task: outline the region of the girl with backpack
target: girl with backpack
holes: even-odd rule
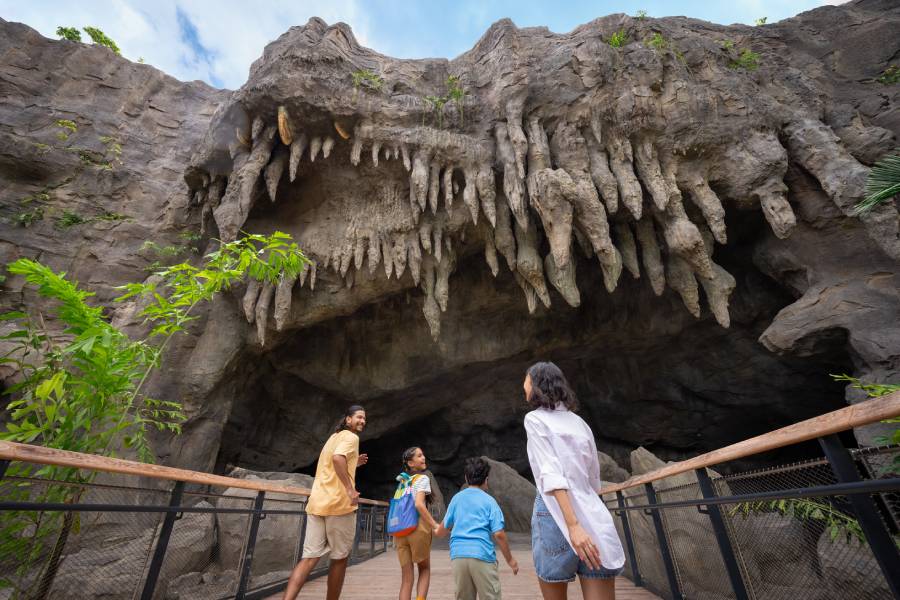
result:
[[[399,596],[399,600],[410,600],[414,578],[414,563],[418,568],[418,582],[416,588],[416,600],[425,600],[430,582],[430,552],[433,533],[439,528],[429,510],[432,491],[429,476],[423,473],[427,467],[425,456],[420,447],[412,447],[405,450],[402,456],[403,471],[396,478],[399,483],[389,510],[387,531],[394,536],[394,541],[401,567],[402,578]]]

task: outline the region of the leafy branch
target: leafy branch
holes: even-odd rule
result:
[[[64,326],[63,332],[48,330],[42,314],[33,315],[17,311],[0,315],[0,320],[17,325],[0,340],[13,347],[0,358],[0,363],[14,366],[21,380],[6,391],[13,396],[0,440],[37,444],[47,447],[115,457],[119,443],[133,450],[140,460],[151,462],[154,458],[147,437],[150,428],[178,435],[185,417],[180,402],[150,398],[142,391],[149,375],[160,366],[168,342],[194,320],[193,309],[245,277],[275,283],[282,277],[296,277],[308,261],[289,235],[277,232],[269,236],[248,235],[207,255],[198,267],[186,262],[159,269],[150,281],[122,286],[122,296],[115,301],[140,300],[143,306],[140,314],[151,330],[144,338],[134,340],[109,322],[101,308],[88,303],[93,294],[37,261],[22,258],[8,265],[9,274],[21,276],[40,295],[53,301],[51,315]],[[6,580],[14,589],[14,598],[40,596],[56,573],[68,533],[79,526],[73,513],[38,514],[6,510],[0,513],[0,556],[17,556],[14,581]],[[13,463],[6,473],[21,482],[8,494],[10,499],[71,503],[77,501],[82,484],[92,481],[95,475],[74,469]],[[27,482],[36,477],[54,482],[33,487]],[[54,549],[44,560],[48,543]],[[35,573],[37,561],[46,561]]]
[[[861,215],[888,201],[900,193],[900,153],[884,158],[875,164],[869,173],[866,183],[866,196],[854,208],[853,215]]]

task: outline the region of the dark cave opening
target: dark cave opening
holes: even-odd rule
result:
[[[464,459],[482,454],[507,463],[530,479],[522,420],[526,410],[521,386],[526,368],[536,360],[553,360],[565,371],[582,403],[581,414],[594,429],[599,447],[628,469],[628,452],[641,445],[665,460],[676,460],[724,446],[844,406],[843,387],[827,374],[853,371],[843,332],[830,332],[817,341],[814,351],[804,356],[777,356],[757,341],[777,312],[795,300],[796,289],[787,289],[764,275],[752,262],[754,244],[768,229],[759,211],[729,211],[729,244],[716,250],[715,260],[735,276],[738,285],[730,301],[731,327],[721,328],[707,311],[694,320],[671,289],[656,298],[646,283],[624,273],[614,294],[606,294],[597,264],[579,255],[577,268],[583,303],[570,308],[554,290],[552,307],[529,316],[517,284],[505,269],[493,279],[479,253],[463,257],[451,283],[451,297],[440,340],[432,341],[422,315],[418,292],[401,293],[345,316],[297,332],[268,352],[257,356],[249,390],[234,406],[224,434],[218,462],[259,470],[313,473],[320,448],[344,406],[356,403],[366,406],[370,422],[360,444],[371,460],[357,475],[359,489],[365,496],[380,498],[390,494],[404,448],[421,445],[446,495],[459,489]],[[729,468],[756,467],[820,454],[814,443],[767,454]]]

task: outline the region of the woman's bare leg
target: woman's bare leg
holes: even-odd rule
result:
[[[541,592],[544,600],[567,600],[567,588],[568,584],[567,582],[555,583],[550,583],[539,580]]]
[[[584,600],[615,600],[615,578],[603,579],[591,579],[579,577]]]

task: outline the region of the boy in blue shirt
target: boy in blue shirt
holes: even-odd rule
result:
[[[481,458],[471,458],[466,461],[465,476],[468,487],[458,493],[452,498],[443,522],[436,534],[442,537],[450,531],[450,554],[456,592],[456,600],[475,600],[477,595],[480,600],[501,600],[501,595],[498,568],[494,544],[495,540],[512,572],[517,575],[518,564],[511,554],[505,532],[502,511],[494,498],[486,493],[490,465]]]

